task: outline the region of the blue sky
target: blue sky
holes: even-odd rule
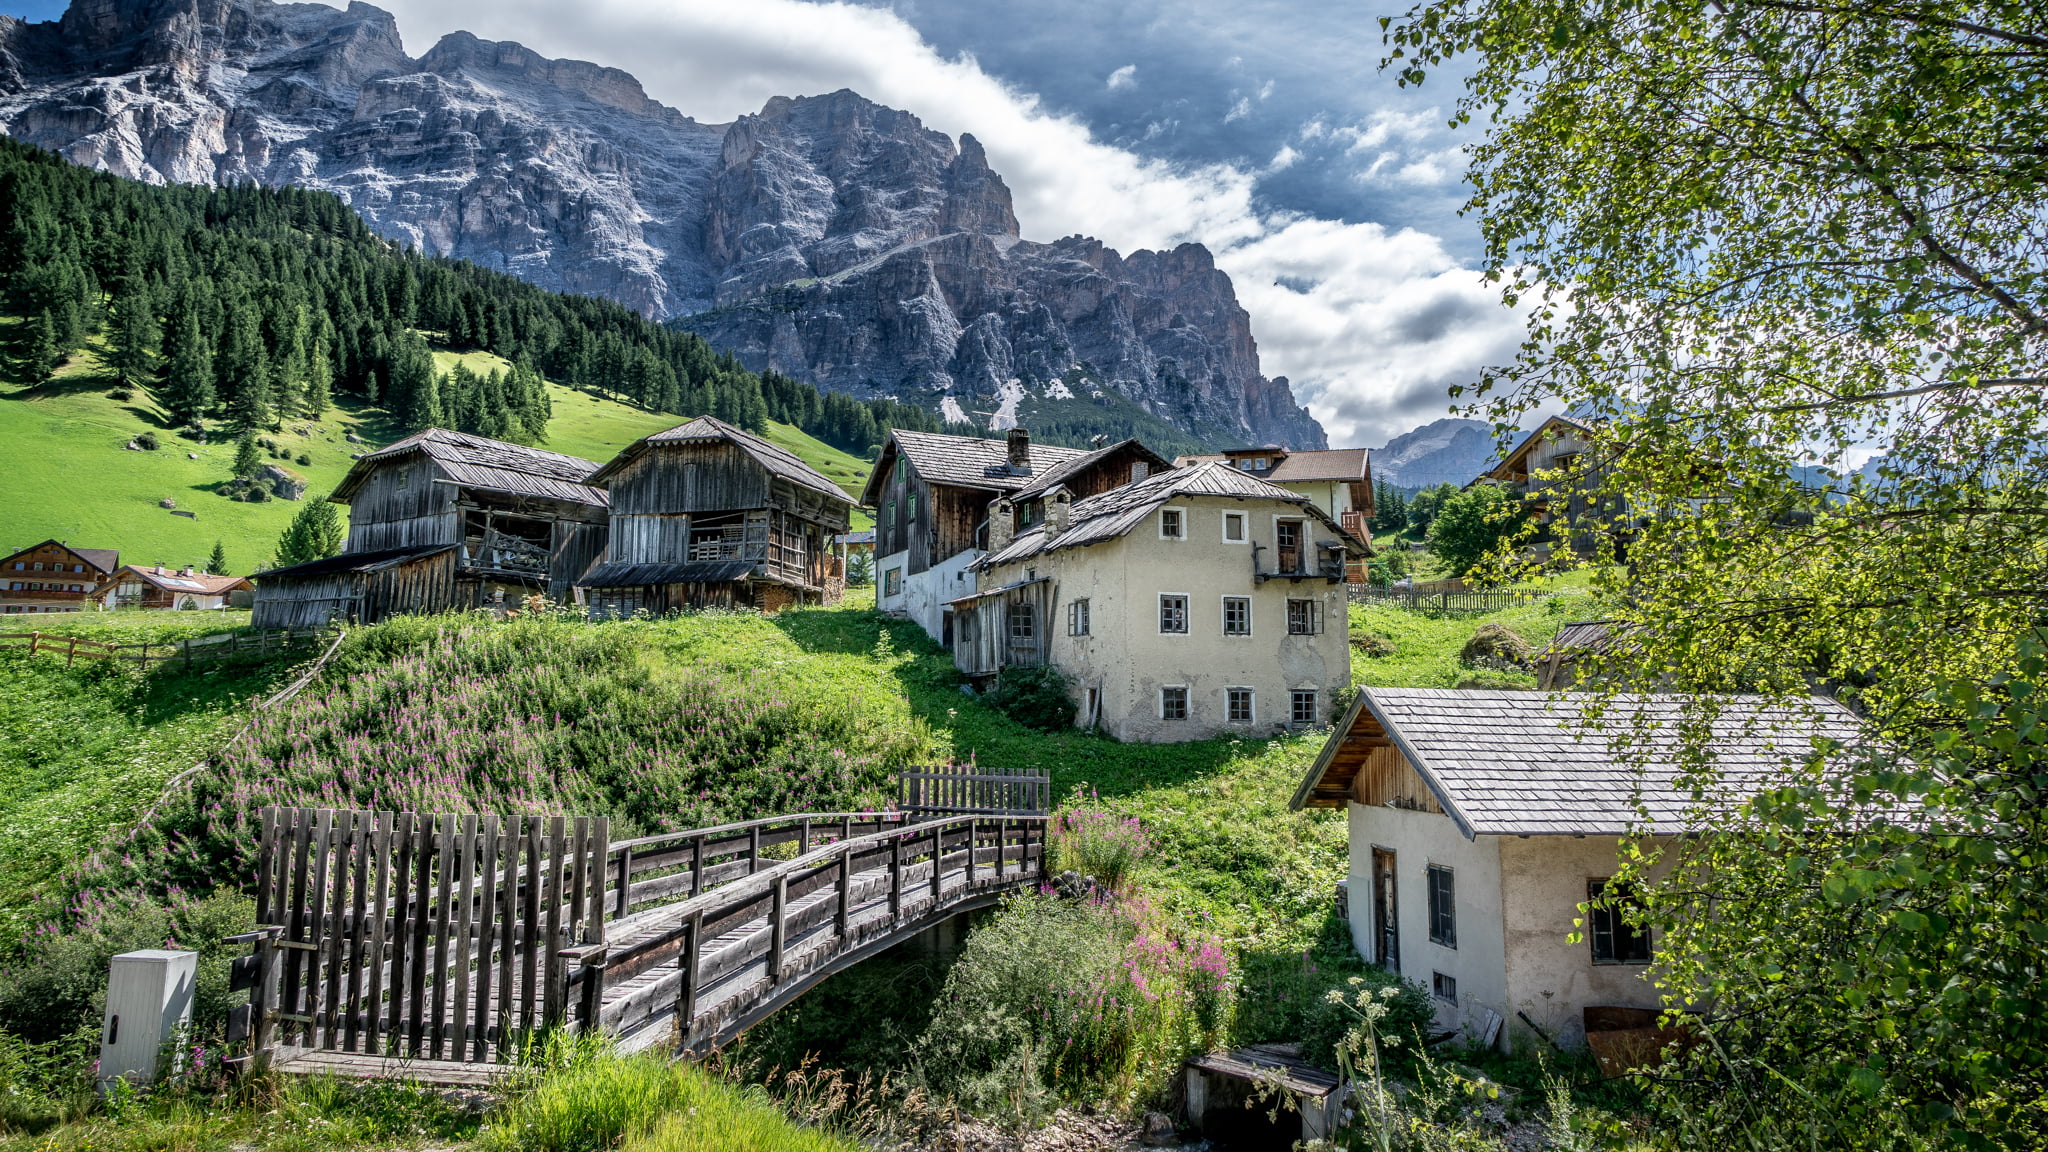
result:
[[[851,88],[950,133],[974,132],[1014,191],[1026,238],[1048,240],[1079,231],[1126,251],[1193,240],[1207,244],[1238,287],[1269,375],[1286,375],[1338,444],[1376,446],[1392,435],[1449,413],[1446,390],[1514,352],[1521,324],[1476,277],[1477,234],[1456,212],[1466,197],[1460,148],[1472,135],[1445,126],[1460,90],[1450,76],[1405,92],[1377,70],[1382,48],[1378,19],[1406,6],[1271,0],[835,0],[575,0],[379,0],[396,15],[409,52],[416,57],[451,30],[521,42],[549,56],[587,59],[634,72],[652,96],[708,123],[756,111],[769,97]],[[45,20],[62,13],[52,0],[0,0],[0,11]]]

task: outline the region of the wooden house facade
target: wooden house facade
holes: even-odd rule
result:
[[[892,430],[864,489],[863,502],[876,510],[875,547],[878,608],[916,621],[940,643],[952,643],[948,602],[974,589],[967,565],[988,550],[992,521],[1001,521],[996,533],[1004,538],[1043,520],[1045,497],[1060,488],[1076,499],[1099,494],[1170,467],[1169,463],[1134,439],[1085,451],[1031,443],[1028,431],[1018,427],[1001,439]]]
[[[439,429],[429,429],[360,458],[330,499],[350,506],[350,532],[342,555],[260,574],[253,623],[260,627],[307,627],[341,619],[370,624],[392,615],[513,604],[536,592],[557,600],[569,600],[577,579],[602,555],[608,531],[608,497],[587,481],[598,465],[576,457]]]
[[[798,603],[836,603],[844,589],[843,557],[833,540],[848,531],[853,500],[845,491],[794,455],[760,437],[710,417],[701,417],[631,444],[589,479],[609,493],[609,552],[577,582],[594,616],[623,616],[707,607],[754,607],[772,611]]]
[[[86,607],[98,585],[119,567],[118,552],[112,549],[74,548],[53,538],[20,550],[0,560],[0,614],[74,612]]]

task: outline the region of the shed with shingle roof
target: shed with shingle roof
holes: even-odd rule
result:
[[[1832,699],[1670,694],[1620,695],[1368,687],[1337,726],[1291,799],[1291,807],[1344,809],[1351,849],[1344,903],[1354,942],[1365,958],[1426,986],[1436,997],[1439,1022],[1480,1038],[1539,1043],[1534,1028],[1568,1046],[1620,1019],[1652,1017],[1661,1002],[1654,982],[1657,939],[1618,876],[1625,838],[1640,838],[1654,848],[1707,830],[1726,806],[1817,766],[1826,770],[1869,738],[1855,715]],[[1650,867],[1652,881],[1668,866],[1668,858]]]

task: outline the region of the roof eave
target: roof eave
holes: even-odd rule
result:
[[[1460,809],[1429,762],[1400,731],[1379,708],[1373,708],[1374,714],[1384,731],[1424,783],[1443,810],[1451,819],[1468,841],[1476,839],[1477,833],[1472,823]],[[1370,707],[1372,688],[1361,688],[1360,703]]]

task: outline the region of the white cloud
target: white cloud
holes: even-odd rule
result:
[[[1038,240],[1083,232],[1124,251],[1196,241],[1209,245],[1250,311],[1267,373],[1289,376],[1339,445],[1372,442],[1441,413],[1443,384],[1468,381],[1483,362],[1512,347],[1520,327],[1434,237],[1411,231],[1389,233],[1378,225],[1262,216],[1252,201],[1258,173],[1233,165],[1171,165],[1098,141],[1079,120],[1058,114],[985,72],[968,56],[945,58],[889,10],[852,3],[756,0],[741,5],[687,0],[582,0],[574,20],[563,20],[558,0],[383,0],[399,19],[410,51],[420,53],[443,32],[462,28],[487,39],[517,40],[549,55],[592,60],[634,73],[652,96],[708,123],[757,111],[771,96],[817,94],[849,87],[885,105],[907,109],[941,132],[975,134],[1011,188],[1025,235]],[[1330,134],[1365,151],[1418,139],[1433,110],[1408,117],[1390,113]],[[1230,120],[1250,115],[1248,97],[1233,106]],[[1311,287],[1301,292],[1275,284],[1282,277]],[[1402,156],[1409,167],[1431,163],[1425,156]]]
[[[1267,80],[1262,85],[1258,92],[1257,97],[1260,101],[1264,101],[1272,95],[1275,86],[1275,82],[1271,80]]]
[[[1109,90],[1123,90],[1135,88],[1137,83],[1135,77],[1137,69],[1136,64],[1126,64],[1114,70],[1107,79],[1106,85]]]
[[[1266,167],[1265,172],[1269,174],[1282,171],[1293,165],[1300,157],[1300,153],[1290,145],[1283,144],[1280,149]]]
[[[1224,123],[1230,123],[1246,117],[1250,114],[1251,104],[1249,97],[1240,97],[1235,103],[1224,118]]]

